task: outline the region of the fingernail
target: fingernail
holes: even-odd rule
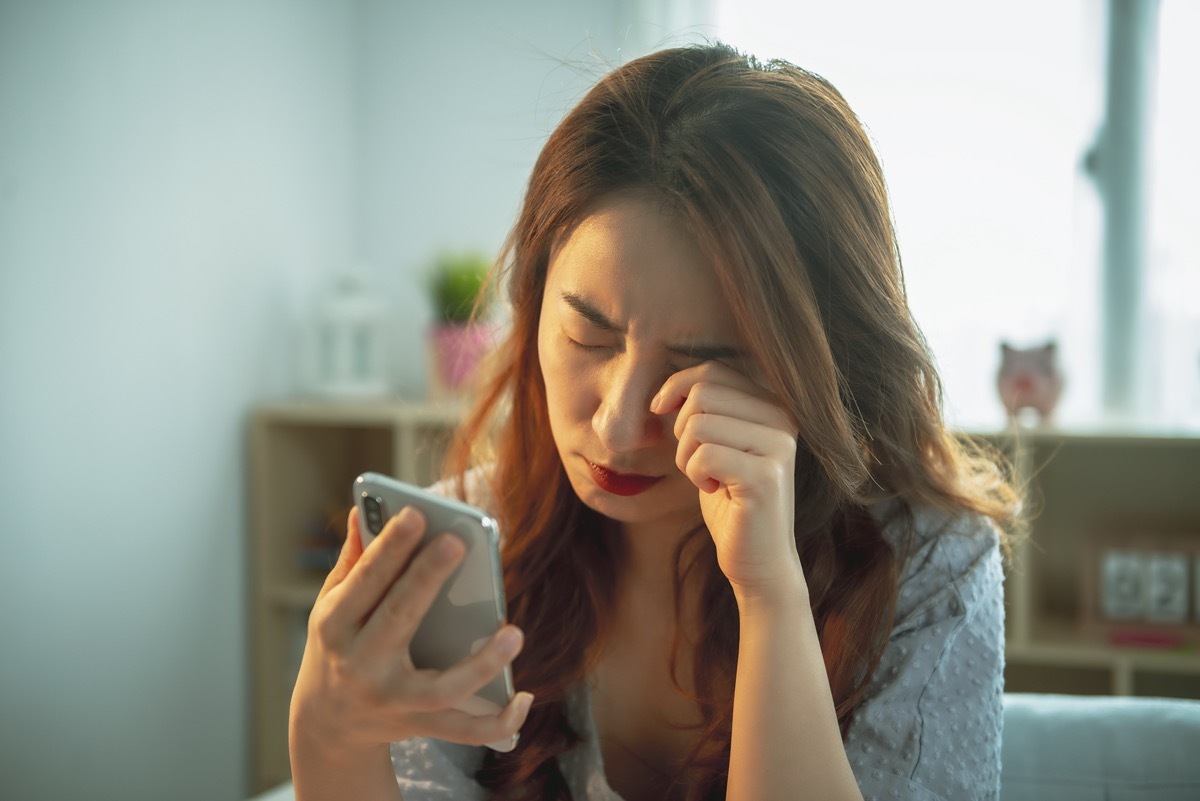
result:
[[[530,709],[534,700],[534,696],[530,693],[524,691],[517,694],[516,703],[516,712],[518,717],[525,717]]]
[[[497,645],[501,653],[506,656],[513,656],[519,651],[523,640],[523,635],[518,629],[511,627],[500,630],[496,636]]]
[[[657,414],[662,401],[662,390],[660,390],[654,397],[651,402],[650,407],[650,411]]]

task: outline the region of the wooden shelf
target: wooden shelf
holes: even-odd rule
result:
[[[312,608],[322,586],[323,581],[316,581],[285,583],[264,588],[264,598],[266,602],[283,608],[306,613]]]
[[[348,425],[355,426],[388,425],[453,427],[461,420],[464,410],[462,403],[455,401],[440,403],[424,401],[381,401],[369,400],[349,402],[339,402],[314,399],[284,401],[263,407],[256,415],[276,422],[322,426]]]
[[[1180,648],[1113,645],[1100,635],[1080,630],[1075,623],[1065,620],[1042,620],[1036,625],[1031,640],[1023,643],[1009,641],[1005,650],[1009,661],[1031,664],[1052,664],[1107,668],[1126,666],[1132,669],[1149,669],[1196,674],[1200,680],[1200,650],[1189,647]]]
[[[1008,607],[1007,679],[1010,689],[1022,691],[1108,693],[1123,695],[1175,695],[1200,698],[1200,654],[1192,636],[1200,616],[1193,595],[1200,590],[1200,575],[1191,579],[1192,602],[1188,622],[1175,628],[1134,621],[1119,624],[1129,631],[1177,632],[1181,639],[1192,638],[1192,647],[1155,647],[1112,644],[1107,633],[1118,624],[1105,624],[1099,613],[1097,549],[1117,538],[1132,548],[1152,552],[1166,540],[1200,546],[1200,493],[1195,492],[1200,473],[1200,439],[1194,434],[1146,430],[1069,431],[1037,429],[995,434],[971,432],[1005,450],[1014,464],[1015,478],[1027,486],[1031,516],[1031,536],[1016,549],[1005,587]]]

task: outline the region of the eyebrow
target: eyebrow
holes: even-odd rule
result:
[[[686,344],[671,344],[664,346],[667,351],[683,357],[702,361],[741,358],[745,352],[734,346],[688,343]],[[565,291],[561,293],[562,299],[577,313],[599,329],[610,332],[624,334],[626,330],[610,319],[594,304],[585,298],[573,292]]]

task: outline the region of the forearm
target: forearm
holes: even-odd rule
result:
[[[377,746],[365,751],[339,752],[310,741],[293,724],[289,742],[292,775],[296,801],[339,801],[350,798],[366,801],[403,801],[391,763],[388,745]]]
[[[798,799],[830,800],[862,798],[844,749],[815,626],[802,577],[796,587],[770,598],[739,599],[741,625],[734,702],[731,750],[727,798],[748,801],[794,801]]]

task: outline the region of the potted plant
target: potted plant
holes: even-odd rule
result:
[[[490,263],[484,256],[474,253],[444,254],[436,260],[429,284],[434,310],[434,320],[430,336],[432,355],[432,389],[435,396],[456,395],[469,390],[481,360],[493,344],[494,328],[487,317],[492,301],[487,282]]]

